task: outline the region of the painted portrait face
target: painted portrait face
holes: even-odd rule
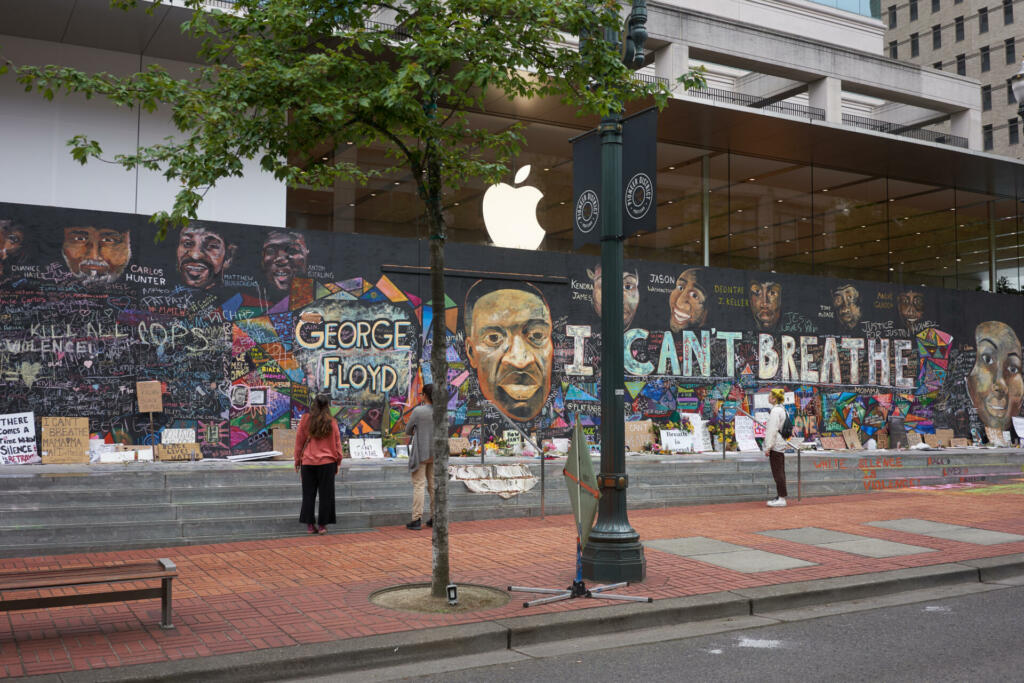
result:
[[[122,275],[131,257],[131,240],[129,231],[109,228],[100,228],[90,227],[65,227],[62,251],[67,266],[76,280],[88,287],[113,283]]]
[[[969,394],[983,424],[1001,431],[1008,429],[1012,417],[1018,415],[1024,395],[1024,381],[1021,374],[1022,362],[1020,341],[1012,329],[1002,322],[988,321],[980,324],[976,329],[976,362],[967,380]]]
[[[704,284],[701,280],[702,274],[700,270],[693,268],[682,272],[678,277],[675,284],[675,289],[670,293],[669,300],[670,313],[669,320],[669,327],[674,332],[679,332],[685,329],[700,327],[706,322],[708,311],[707,297]]]
[[[510,289],[487,293],[478,299],[472,309],[467,325],[466,352],[471,365],[476,370],[481,392],[504,414],[516,421],[530,420],[539,414],[550,392],[553,357],[552,326],[549,309],[541,297],[526,291]]]
[[[268,288],[274,293],[283,295],[289,293],[292,280],[296,277],[306,277],[309,251],[304,238],[301,234],[281,231],[275,231],[268,235],[263,244],[261,252],[261,266]]]
[[[4,277],[10,275],[7,268],[8,262],[12,262],[18,259],[24,247],[25,236],[23,228],[13,225],[12,221],[4,220],[0,220],[0,277]]]
[[[221,283],[224,270],[229,267],[235,252],[235,245],[229,245],[219,233],[206,228],[193,226],[182,229],[179,234],[179,241],[177,249],[177,268],[183,283],[188,286],[200,289],[209,289]]]
[[[833,297],[832,306],[842,327],[847,330],[851,330],[855,328],[861,319],[860,293],[853,285],[844,285],[833,290]]]
[[[749,306],[759,330],[768,330],[775,327],[781,316],[781,297],[782,289],[781,284],[770,281],[754,281],[749,284],[748,290]]]
[[[905,326],[912,327],[921,321],[924,315],[924,296],[923,292],[916,290],[908,290],[899,294],[897,298],[897,307],[899,315]]]
[[[638,277],[636,273],[623,272],[623,327],[627,330],[635,315],[639,301]],[[593,307],[599,317],[601,313],[602,294],[601,290],[602,284],[601,267],[599,264],[594,270],[587,269],[588,276],[591,280],[593,285],[593,293],[592,297]]]

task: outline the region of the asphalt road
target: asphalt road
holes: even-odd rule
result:
[[[931,600],[895,607],[873,609],[692,638],[669,640],[657,643],[536,658],[532,657],[495,665],[393,679],[445,683],[569,681],[719,681],[733,683],[747,681],[929,681],[1024,681],[1024,587],[1010,587],[964,596]],[[364,677],[352,673],[344,680],[359,680]]]

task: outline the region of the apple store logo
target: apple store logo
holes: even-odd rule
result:
[[[644,173],[637,173],[627,183],[624,200],[628,216],[635,220],[642,219],[648,212],[653,202],[653,184],[649,176]]]
[[[575,222],[578,230],[585,234],[590,233],[598,223],[600,218],[600,205],[598,195],[592,190],[588,189],[581,194],[577,202],[575,210]]]
[[[514,187],[505,183],[499,183],[488,188],[483,197],[482,209],[485,226],[489,236],[496,246],[523,249],[536,249],[542,242],[546,233],[536,218],[536,207],[544,195],[538,188],[531,186]],[[525,165],[516,172],[514,182],[517,186],[524,182],[530,173],[530,165]]]

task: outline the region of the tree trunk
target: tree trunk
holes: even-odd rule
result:
[[[427,168],[429,194],[428,209],[428,225],[430,233],[431,296],[433,333],[430,358],[433,387],[433,441],[431,449],[434,465],[435,486],[434,491],[433,564],[431,591],[433,597],[446,597],[446,586],[450,583],[448,519],[448,461],[449,457],[447,412],[448,394],[446,303],[444,275],[445,261],[444,249],[445,227],[441,206],[441,185],[440,170],[436,162],[428,159]]]

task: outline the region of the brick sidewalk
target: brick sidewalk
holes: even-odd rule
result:
[[[0,614],[0,677],[43,674],[166,661],[296,645],[524,615],[520,596],[500,608],[464,615],[427,615],[390,611],[368,602],[371,592],[397,583],[429,581],[431,569],[430,533],[391,527],[360,534],[298,537],[266,541],[0,560],[0,570],[90,565],[169,556],[178,566],[181,577],[175,582],[174,631],[159,629],[159,600]],[[784,509],[769,509],[759,502],[631,511],[630,521],[643,540],[701,536],[816,563],[815,567],[743,574],[648,547],[646,581],[618,592],[665,598],[937,564],[1024,552],[1024,541],[983,546],[866,526],[865,522],[914,518],[1024,535],[1024,484],[960,490],[914,491],[808,499]],[[452,580],[501,587],[511,584],[562,587],[572,580],[575,538],[569,516],[464,522],[451,526]],[[876,559],[763,536],[755,532],[811,526],[896,542],[933,548],[935,552]],[[578,600],[531,608],[529,613],[584,609],[608,603]]]

